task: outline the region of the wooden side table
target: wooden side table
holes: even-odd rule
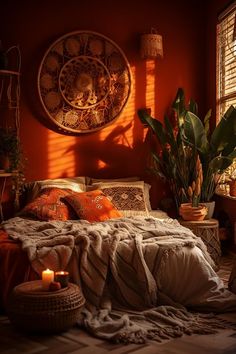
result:
[[[196,236],[201,237],[205,244],[206,244],[208,252],[218,268],[219,268],[219,263],[221,255],[221,249],[219,237],[219,224],[218,220],[214,219],[211,219],[199,221],[186,221],[182,219],[179,220],[179,221],[181,225],[186,227],[190,229]]]
[[[45,333],[52,332],[59,332],[67,330],[75,324],[78,319],[80,311],[85,302],[83,295],[79,287],[75,284],[69,283],[68,287],[55,291],[46,291],[42,289],[42,280],[36,280],[22,283],[16,286],[10,295],[7,307],[7,313],[11,323],[21,330],[29,332],[41,332]]]

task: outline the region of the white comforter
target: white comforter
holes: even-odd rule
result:
[[[160,328],[165,329],[170,337],[170,324],[178,327],[181,333],[194,330],[199,332],[209,330],[205,322],[201,327],[200,317],[192,317],[182,306],[203,311],[225,311],[236,310],[236,295],[225,289],[222,282],[212,268],[213,263],[202,240],[194,235],[190,230],[180,225],[177,220],[169,219],[160,220],[153,217],[141,217],[117,219],[91,224],[83,220],[62,222],[58,221],[46,222],[28,220],[17,217],[3,223],[3,228],[8,232],[9,236],[22,242],[22,247],[28,254],[30,262],[39,275],[43,269],[48,268],[56,270],[68,268],[73,280],[81,286],[87,301],[87,308],[83,313],[80,323],[95,334],[101,337],[132,341],[137,341],[137,334],[145,339],[149,337],[160,338]],[[126,314],[133,311],[142,312],[142,317],[138,319]],[[164,304],[170,308],[165,307],[166,317],[162,315],[163,308],[156,306]],[[119,315],[113,311],[122,309]],[[214,320],[212,324],[216,325],[218,321]],[[130,333],[135,333],[134,337],[130,337]]]

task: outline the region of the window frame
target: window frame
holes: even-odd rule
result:
[[[228,107],[232,104],[236,105],[236,1],[235,1],[227,7],[224,11],[219,14],[217,23],[216,32],[216,123],[218,123]],[[230,84],[227,85],[226,81],[235,78],[235,89],[230,89]],[[232,53],[232,46],[230,47],[228,43],[229,39],[233,40],[231,36],[235,36],[234,49],[234,53]],[[233,21],[233,25],[230,25],[228,29],[224,23],[224,22],[230,19],[230,17],[234,17]],[[222,32],[227,30],[226,37],[226,43],[222,44]],[[232,75],[226,74],[230,70],[234,71]],[[225,64],[226,58],[227,57],[228,62],[229,63]],[[228,90],[231,93],[224,93]],[[232,57],[230,62],[230,56]],[[226,79],[224,78],[228,75]],[[229,66],[232,64],[232,67]],[[234,104],[232,101],[233,98]]]

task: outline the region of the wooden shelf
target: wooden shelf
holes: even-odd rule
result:
[[[7,172],[1,173],[0,171],[0,178],[9,177],[13,175],[16,175],[16,173]]]
[[[21,73],[17,71],[7,70],[0,70],[0,75],[6,75],[6,76],[10,75],[14,75],[19,76],[20,74]]]
[[[3,177],[9,177],[18,175],[18,171],[13,171],[9,172],[1,170],[0,171],[0,178]]]

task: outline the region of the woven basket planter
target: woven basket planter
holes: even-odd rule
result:
[[[29,332],[59,332],[67,330],[75,324],[78,319],[81,310],[85,302],[85,300],[78,286],[69,282],[68,287],[55,291],[43,291],[41,280],[37,281],[25,282],[15,287],[9,298],[7,306],[7,313],[11,323],[21,330]]]

